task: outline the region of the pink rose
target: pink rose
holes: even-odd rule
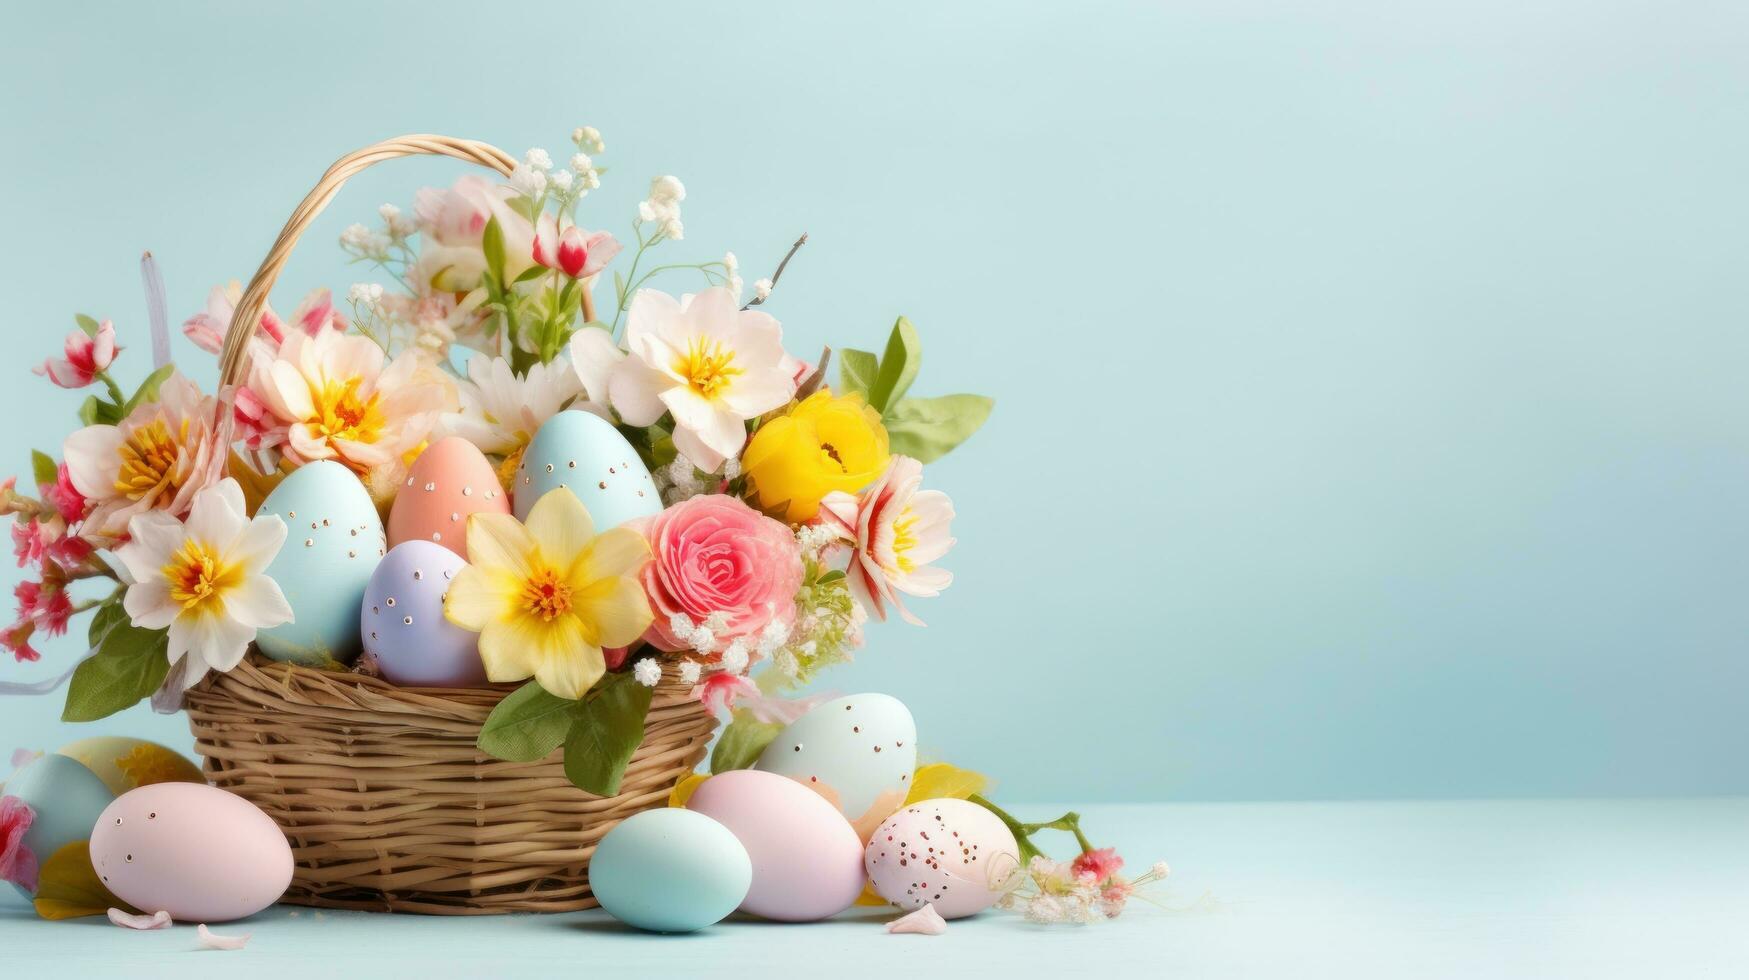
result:
[[[38,864],[36,856],[23,844],[23,839],[34,821],[35,814],[31,807],[16,797],[0,797],[0,880],[12,882],[32,892],[36,891],[38,876]]]
[[[675,634],[672,623],[677,613],[696,625],[717,613],[722,628],[714,628],[713,650],[720,651],[739,638],[755,646],[760,634],[775,620],[787,631],[795,619],[794,600],[802,582],[803,567],[796,541],[788,527],[728,495],[696,496],[633,524],[652,546],[653,560],[645,565],[640,577],[655,616],[643,639],[663,650],[677,652],[692,648]]]
[[[1105,882],[1121,870],[1124,862],[1112,847],[1088,850],[1075,858],[1071,865],[1071,872],[1077,878],[1090,880],[1096,883]]]

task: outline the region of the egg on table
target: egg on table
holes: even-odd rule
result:
[[[562,487],[571,490],[589,510],[597,534],[639,517],[653,515],[663,509],[659,493],[635,449],[607,420],[581,410],[563,410],[544,422],[525,451],[512,483],[514,512],[518,520],[525,520],[536,502],[546,493]]]
[[[257,515],[280,515],[288,529],[286,541],[266,572],[281,588],[294,616],[293,621],[258,632],[256,642],[261,651],[272,659],[314,666],[351,663],[361,649],[357,612],[372,573],[387,548],[383,526],[367,489],[347,467],[332,461],[317,461],[295,469],[265,498]]]
[[[852,905],[862,892],[864,881],[861,841],[842,815],[821,797],[788,778],[760,770],[734,770],[711,776],[694,790],[685,807],[721,823],[740,841],[751,861],[752,879],[740,909],[765,918],[781,921],[814,921],[831,917]]]
[[[866,846],[863,863],[873,888],[883,898],[909,912],[930,903],[944,919],[966,917],[990,907],[1017,883],[1020,868],[1018,844],[1009,828],[988,809],[966,800],[945,798],[926,800],[907,806],[882,823]]]
[[[113,794],[118,795],[143,785],[175,781],[204,783],[205,779],[200,767],[184,756],[162,745],[145,740],[118,736],[95,736],[70,742],[55,751],[79,762],[96,774]]]
[[[56,851],[73,842],[87,840],[100,814],[116,797],[95,773],[74,759],[58,753],[38,756],[12,776],[0,790],[0,796],[10,801],[8,810],[23,804],[30,812],[29,826],[18,840],[7,842],[11,849],[22,848],[29,856],[27,862],[39,870]],[[28,897],[35,890],[18,881],[13,881],[14,888]],[[16,868],[20,863],[16,851],[7,863]]]
[[[424,541],[439,544],[466,559],[466,524],[473,513],[511,513],[510,503],[490,462],[472,442],[453,435],[429,445],[414,462],[394,499],[387,527],[387,542],[391,549],[407,541]]]
[[[466,563],[444,545],[424,540],[408,540],[391,548],[370,578],[360,610],[359,627],[365,650],[375,659],[382,678],[403,686],[463,687],[484,686],[487,678],[478,650],[478,634],[457,626],[444,617],[443,604],[451,580]]]
[[[758,758],[754,768],[788,777],[821,795],[850,821],[860,839],[866,841],[880,823],[897,810],[905,800],[916,763],[916,727],[910,712],[899,700],[884,694],[869,693],[842,697],[818,705],[781,731]]]
[[[750,857],[735,835],[721,824],[696,810],[662,808],[639,812],[617,824],[598,844],[587,869],[591,890],[606,911],[621,921],[647,931],[674,933],[697,931],[721,920],[736,909],[748,895],[753,873]]]
[[[266,814],[245,799],[215,787],[185,783],[160,783],[127,792],[104,809],[90,832],[91,862],[100,879],[117,897],[141,910],[166,911],[178,922],[218,922],[247,917],[278,901],[290,884],[294,860],[284,833]]]

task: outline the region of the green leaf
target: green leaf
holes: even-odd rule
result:
[[[854,349],[845,349],[838,352],[840,360],[840,394],[854,392],[862,394],[866,397],[879,372],[879,360],[873,353]]]
[[[583,707],[582,702],[557,697],[547,692],[536,681],[530,681],[507,697],[491,712],[477,740],[478,747],[488,754],[507,761],[527,762],[543,759],[562,744]]]
[[[40,451],[32,450],[31,457],[35,482],[40,486],[52,486],[58,481],[58,468],[53,458]]]
[[[140,404],[157,400],[161,384],[175,372],[174,364],[167,364],[152,372],[140,385],[122,408],[120,417],[125,418]]]
[[[489,270],[497,282],[502,282],[505,259],[505,246],[503,232],[496,215],[488,221],[483,232],[482,248]]]
[[[910,456],[924,463],[930,463],[942,457],[972,435],[987,419],[993,408],[993,399],[981,395],[957,394],[931,398],[905,399],[895,404],[884,420],[893,453]]]
[[[736,711],[730,724],[724,728],[711,757],[712,775],[730,770],[751,768],[769,743],[782,731],[783,725],[759,721],[746,712]]]
[[[100,647],[110,630],[118,624],[128,622],[129,618],[124,609],[121,596],[118,594],[106,600],[97,607],[90,624],[88,632],[88,646],[95,648]]]
[[[112,425],[119,423],[124,418],[117,405],[91,394],[81,406],[77,415],[83,424],[88,426],[101,424]]]
[[[585,709],[576,718],[565,741],[564,770],[572,783],[590,793],[603,797],[617,796],[625,768],[643,738],[645,719],[654,690],[639,683],[628,673],[609,675]]]
[[[544,266],[536,264],[525,271],[515,278],[514,283],[521,283],[534,280],[550,273],[552,271]]]
[[[880,371],[868,390],[868,403],[883,415],[905,395],[921,367],[921,348],[917,332],[908,319],[900,316],[895,324],[880,362]]]
[[[115,622],[104,635],[99,652],[79,665],[71,679],[62,715],[62,721],[93,721],[118,712],[153,694],[169,672],[167,631],[142,629],[125,622]]]
[[[625,304],[626,288],[626,283],[624,278],[620,271],[615,270],[614,275],[614,284],[616,299],[616,309],[623,308]]]
[[[90,337],[95,337],[100,328],[99,322],[90,316],[82,314],[76,314],[75,319],[79,328]]]

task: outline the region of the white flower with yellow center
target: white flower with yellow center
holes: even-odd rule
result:
[[[819,520],[853,546],[854,554],[846,570],[853,596],[884,621],[885,603],[890,601],[907,623],[923,625],[902,603],[900,594],[932,598],[952,583],[952,573],[932,565],[956,543],[950,532],[954,511],[950,498],[939,491],[921,491],[922,463],[908,456],[895,455],[885,473],[857,497],[837,490],[822,499]]]
[[[627,424],[641,427],[653,424],[665,413],[671,413],[675,423],[673,437],[677,450],[702,469],[714,473],[727,458],[737,456],[747,440],[745,422],[785,404],[795,392],[790,363],[783,349],[779,322],[763,312],[740,310],[733,294],[724,287],[713,287],[679,300],[654,290],[639,290],[629,307],[625,342],[630,355],[615,366],[608,384],[611,403]]]
[[[534,363],[519,377],[506,359],[482,354],[473,356],[467,364],[468,379],[457,384],[461,410],[441,416],[440,432],[465,438],[483,452],[504,457],[499,469],[500,481],[507,485],[540,425],[563,409],[584,389],[578,375],[561,356],[550,364]],[[592,409],[605,417],[606,407],[584,402],[574,407]],[[607,336],[605,331],[592,329],[587,332]]]
[[[134,625],[144,629],[168,629],[168,658],[172,667],[187,658],[181,677],[184,690],[198,682],[209,670],[228,671],[238,664],[258,631],[291,621],[293,614],[279,586],[264,573],[286,539],[286,525],[276,514],[249,518],[237,481],[228,478],[197,493],[186,523],[158,510],[133,516],[128,528],[131,540],[114,552],[133,579],[122,602]]]

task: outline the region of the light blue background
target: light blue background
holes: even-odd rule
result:
[[[599,126],[611,169],[585,220],[622,231],[651,174],[675,173],[687,183],[685,257],[738,252],[752,280],[804,229],[812,236],[772,302],[795,352],[879,343],[897,313],[919,324],[928,357],[917,391],[992,393],[999,407],[984,433],[927,475],[958,504],[953,589],[917,606],[929,628],[887,627],[831,687],[893,692],[914,708],[926,747],[997,776],[1006,798],[1080,800],[1725,793],[1747,791],[1749,403],[1745,254],[1749,14],[1728,3],[1306,3],[458,4],[302,4],[255,12],[221,4],[23,5],[0,32],[0,328],[15,359],[0,390],[0,460],[19,473],[69,427],[77,398],[24,373],[55,349],[75,310],[115,318],[129,347],[120,373],[134,380],[150,358],[136,261],[144,248],[161,257],[176,322],[199,309],[211,284],[249,275],[298,199],[335,156],[386,135],[428,130],[559,152],[573,124]],[[356,282],[333,242],[343,226],[463,172],[454,162],[402,161],[376,169],[345,190],[293,259],[276,302],[288,310],[307,287]],[[100,726],[59,726],[56,699],[0,702],[0,745],[52,746],[99,729],[189,744],[182,720],[132,711]],[[0,666],[10,680],[45,676],[77,652],[62,641],[35,667]],[[210,385],[211,361],[177,337],[177,356]]]

